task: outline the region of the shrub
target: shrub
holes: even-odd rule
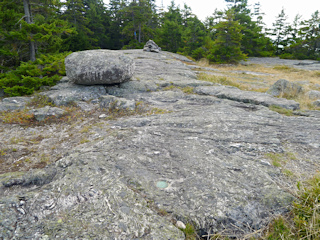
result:
[[[267,233],[266,234],[267,239],[273,240],[276,239],[303,239],[314,240],[319,239],[320,227],[320,174],[318,174],[310,180],[305,183],[303,187],[299,181],[297,185],[298,189],[297,198],[293,203],[291,213],[287,216],[283,216],[279,217],[273,221],[270,225]]]
[[[199,60],[206,57],[207,55],[207,50],[205,48],[201,47],[200,47],[196,49],[192,52],[191,57],[195,59],[195,60]]]
[[[14,70],[1,74],[0,75],[0,89],[3,89],[6,95],[10,96],[14,96],[31,95],[34,91],[38,90],[43,86],[52,86],[56,84],[61,78],[61,76],[65,75],[65,69],[64,60],[67,55],[71,53],[66,52],[64,53],[42,55],[34,62],[29,61],[27,62],[21,62],[20,66]]]

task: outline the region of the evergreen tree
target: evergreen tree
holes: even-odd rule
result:
[[[88,27],[89,21],[87,17],[84,13],[86,12],[85,6],[83,0],[66,0],[64,8],[66,9],[61,17],[66,20],[77,30],[77,34],[64,40],[64,49],[67,51],[75,51],[91,49],[95,41],[92,37],[93,33]]]
[[[288,33],[289,27],[287,21],[287,16],[284,11],[284,9],[282,9],[280,14],[278,15],[276,20],[274,24],[273,22],[273,28],[272,37],[273,35],[275,39],[273,42],[276,48],[276,54],[279,55],[283,52],[285,46],[286,47],[288,44]]]
[[[170,7],[169,5],[168,10],[164,15],[163,19],[160,20],[161,24],[161,28],[158,30],[157,41],[161,47],[165,50],[173,52],[176,52],[182,50],[184,46],[183,43],[182,39],[183,33],[183,28],[182,24],[183,20],[181,12],[179,7],[176,7],[174,1],[172,1]]]
[[[235,20],[238,21],[241,26],[241,32],[243,36],[241,42],[241,48],[242,52],[250,56],[268,56],[272,55],[273,49],[272,43],[270,39],[266,37],[264,33],[262,33],[263,23],[261,14],[257,17],[257,21],[253,21],[254,15],[249,8],[246,0],[238,1],[239,3],[231,8],[235,13]]]
[[[211,50],[207,58],[212,62],[225,63],[236,63],[241,60],[245,60],[246,56],[241,50],[241,42],[242,38],[241,27],[238,21],[234,21],[234,10],[227,10],[225,20],[218,23],[215,27],[217,31],[217,37]]]
[[[320,20],[319,11],[314,12],[312,15],[310,20],[300,22],[300,28],[298,32],[299,38],[296,38],[294,42],[290,46],[285,49],[286,53],[283,57],[289,58],[308,59],[313,59],[320,60]]]
[[[154,0],[132,0],[132,2],[122,10],[124,14],[124,19],[122,32],[126,39],[125,44],[130,44],[126,47],[133,48],[138,47],[142,47],[145,42],[154,36],[154,30],[157,25],[155,16],[156,12],[154,2]]]
[[[110,37],[110,49],[120,49],[123,47],[124,43],[124,36],[122,33],[124,18],[124,12],[123,10],[126,6],[126,1],[122,0],[110,0],[108,6],[107,15],[109,15],[111,20],[109,29],[108,33]]]
[[[201,47],[204,43],[204,39],[206,35],[206,30],[204,24],[195,16],[188,18],[188,20],[185,29],[183,33],[183,40],[185,44],[184,50],[184,54],[189,55],[190,55],[194,52],[193,51]]]
[[[85,0],[83,1],[84,5],[84,10],[85,8],[84,16],[87,20],[87,27],[92,33],[91,35],[91,39],[92,43],[91,48],[109,48],[110,44],[110,36],[108,30],[110,27],[110,17],[107,13],[107,10],[102,0]]]
[[[17,0],[5,0],[0,3],[0,20],[1,24],[0,31],[0,48],[1,54],[0,58],[2,71],[11,67],[16,67],[22,61],[26,61],[30,60],[35,61],[35,57],[41,53],[56,52],[60,50],[62,42],[62,36],[65,35],[72,34],[73,31],[70,27],[67,22],[58,19],[58,12],[60,5],[60,1],[49,1],[31,0],[22,2]]]

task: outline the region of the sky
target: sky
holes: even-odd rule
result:
[[[320,11],[320,0],[256,0],[248,0],[248,5],[253,5],[258,2],[260,2],[262,12],[265,13],[263,20],[267,27],[272,27],[272,24],[283,8],[284,8],[286,15],[288,15],[288,22],[292,23],[295,16],[298,14],[302,15],[304,20],[311,19],[311,14],[318,10]],[[206,17],[210,16],[216,8],[219,10],[224,10],[226,7],[226,2],[223,0],[175,0],[175,4],[183,8],[185,2],[189,6],[194,14],[197,15],[200,20],[204,21]],[[156,0],[156,5],[159,6],[163,3],[165,10],[169,4],[170,6],[171,0]],[[104,0],[105,4],[109,2],[108,0]]]

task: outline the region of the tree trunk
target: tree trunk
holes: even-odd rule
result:
[[[26,22],[29,24],[33,23],[32,22],[31,14],[30,11],[30,7],[29,0],[23,0],[24,9]],[[35,51],[36,53],[35,46],[35,42],[31,40],[29,42],[29,49],[30,59],[31,61],[35,61],[36,60],[36,56]]]
[[[141,43],[141,22],[139,25],[139,31],[138,42]]]

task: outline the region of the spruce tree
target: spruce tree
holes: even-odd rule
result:
[[[289,26],[287,22],[287,16],[285,13],[284,9],[282,9],[280,13],[277,17],[275,22],[273,23],[272,36],[274,36],[275,40],[273,42],[276,48],[276,54],[279,55],[283,53],[284,47],[286,47],[288,44],[288,34]]]
[[[210,53],[207,58],[212,62],[223,63],[237,63],[241,60],[245,60],[247,57],[241,50],[241,42],[242,38],[241,27],[238,21],[234,20],[234,10],[228,10],[225,17],[224,21],[219,22],[215,27],[216,31],[217,31],[216,35],[216,39],[214,42],[213,47],[210,51]]]

